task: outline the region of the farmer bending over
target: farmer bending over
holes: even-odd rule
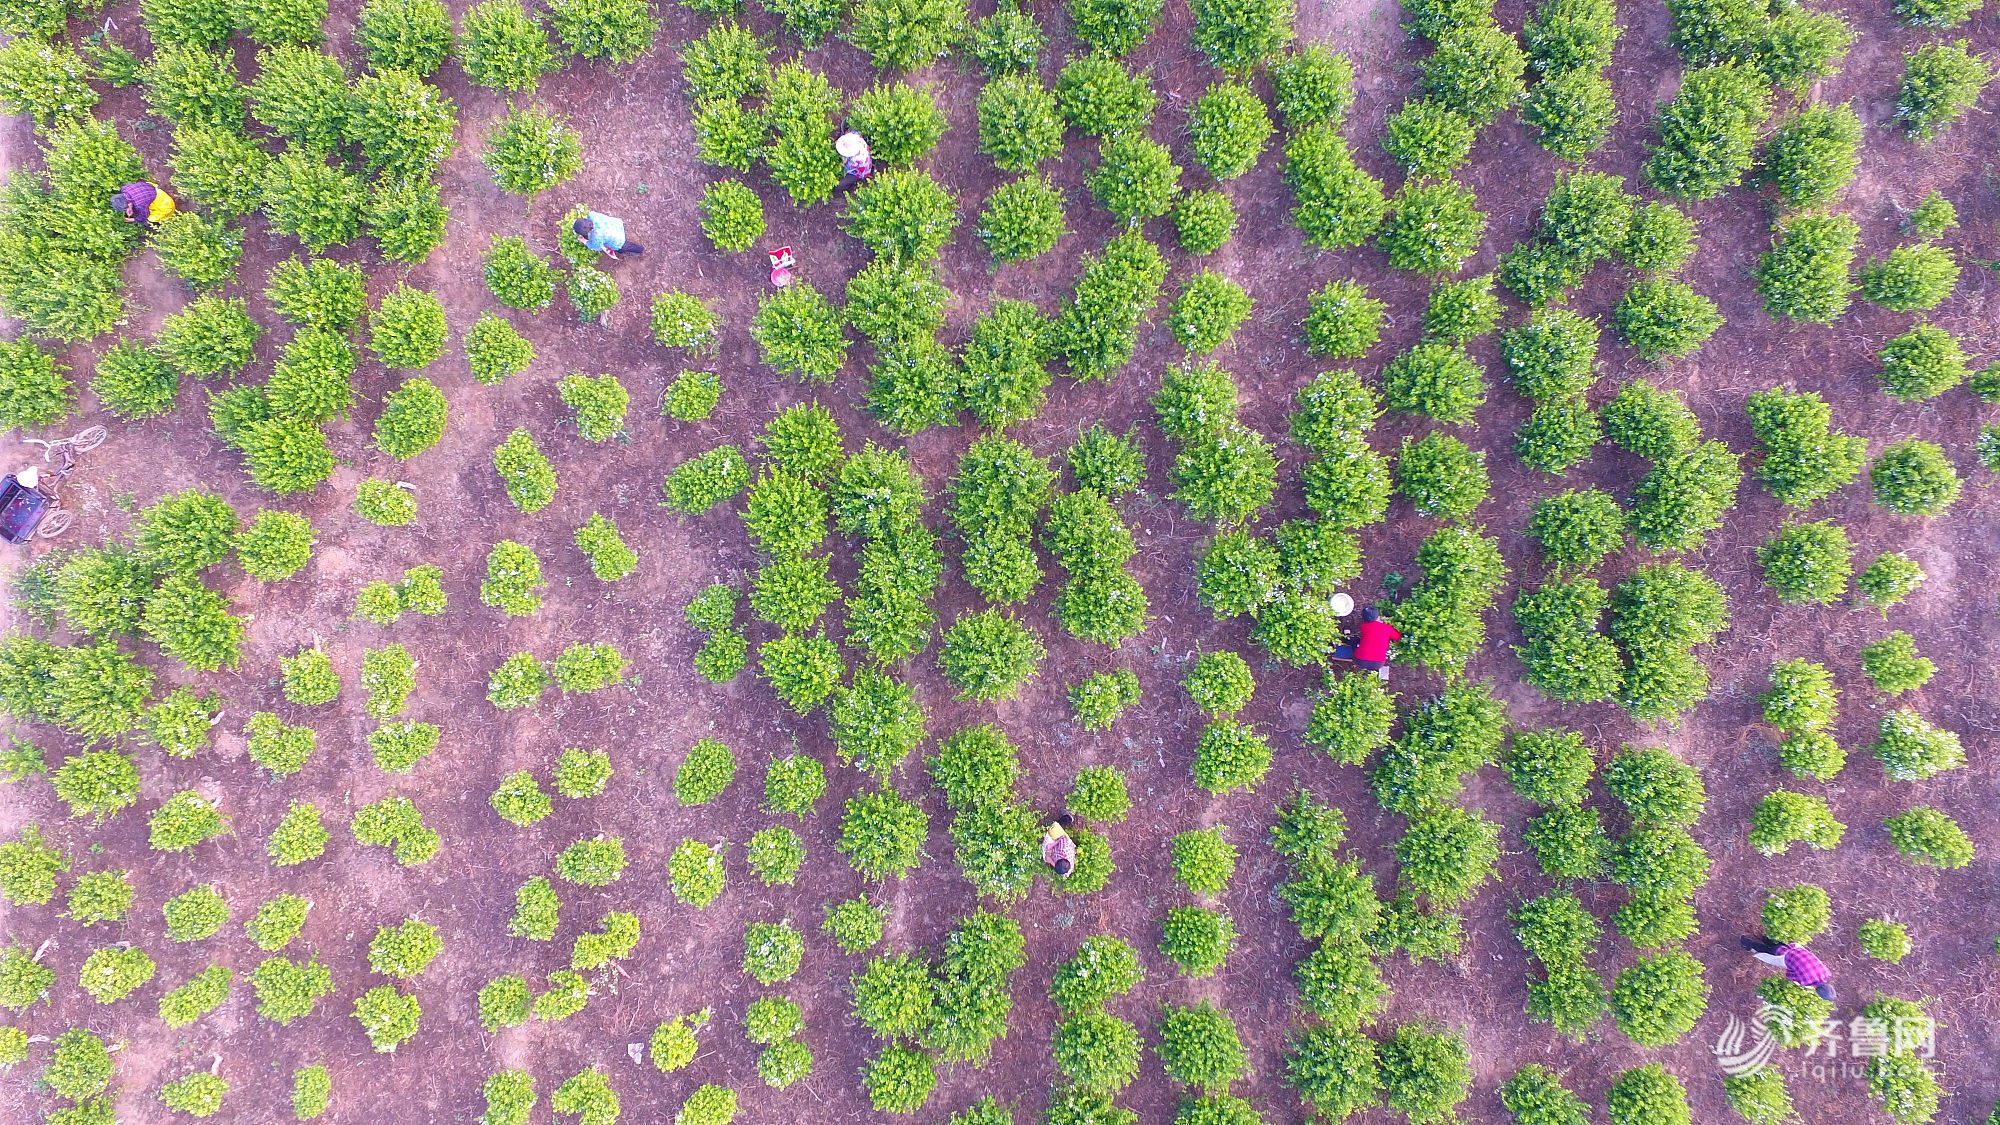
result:
[[[110,197],[109,203],[128,222],[137,222],[149,228],[176,213],[175,201],[158,185],[148,182],[127,183]]]
[[[1344,644],[1334,647],[1333,658],[1337,660],[1351,660],[1361,669],[1375,671],[1385,676],[1390,643],[1403,637],[1400,631],[1383,619],[1376,606],[1368,606],[1362,612],[1362,622],[1359,627],[1357,641],[1351,645]]]
[[[1045,862],[1060,876],[1067,877],[1073,871],[1076,852],[1075,843],[1065,830],[1073,821],[1073,817],[1065,812],[1046,828],[1042,841],[1042,854]]]
[[[585,216],[576,220],[572,225],[573,231],[584,243],[588,249],[601,252],[615,260],[620,252],[635,255],[644,253],[644,246],[627,240],[622,219],[595,212],[588,212]]]
[[[1830,971],[1817,957],[1802,945],[1777,943],[1767,938],[1743,937],[1741,941],[1745,949],[1751,952],[1758,961],[1783,970],[1791,982],[1802,987],[1812,988],[1821,998],[1831,1002],[1835,997]]]
[[[866,140],[857,132],[851,131],[840,136],[834,143],[836,151],[843,159],[843,177],[838,186],[838,190],[847,191],[872,175],[872,155]]]

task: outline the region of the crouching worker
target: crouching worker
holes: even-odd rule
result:
[[[614,260],[622,253],[633,255],[643,254],[644,247],[627,239],[622,219],[595,212],[588,212],[585,216],[574,221],[572,228],[588,249],[602,253]]]
[[[1077,847],[1065,829],[1073,823],[1073,817],[1065,812],[1046,828],[1042,841],[1042,853],[1045,863],[1055,870],[1057,876],[1068,877],[1073,871]]]
[[[1332,654],[1334,660],[1351,661],[1359,668],[1376,672],[1385,679],[1390,644],[1402,637],[1400,631],[1383,619],[1377,607],[1369,606],[1362,611],[1362,619],[1356,643],[1337,645]]]
[[[839,191],[848,191],[872,176],[872,154],[869,146],[861,134],[850,131],[835,139],[834,146],[843,163],[843,177],[837,186]]]
[[[174,200],[158,185],[148,182],[127,183],[110,197],[110,205],[128,222],[137,222],[148,228],[172,216],[177,210]]]
[[[1741,943],[1758,961],[1784,971],[1788,980],[1798,986],[1813,989],[1824,1001],[1833,1002],[1836,997],[1831,981],[1831,971],[1812,953],[1802,945],[1778,943],[1767,938],[1742,937]]]

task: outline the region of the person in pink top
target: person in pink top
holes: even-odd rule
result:
[[[1813,989],[1820,997],[1830,1002],[1836,998],[1831,982],[1831,973],[1821,960],[1802,945],[1777,943],[1767,938],[1743,937],[1740,942],[1760,962],[1783,970],[1790,981],[1799,986]]]
[[[1070,814],[1064,813],[1046,828],[1042,841],[1042,854],[1045,862],[1060,876],[1067,877],[1073,871],[1076,853],[1075,843],[1065,830],[1074,820]]]

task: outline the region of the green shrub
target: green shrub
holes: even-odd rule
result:
[[[55,34],[47,37],[15,34],[0,52],[0,104],[9,113],[33,118],[36,129],[46,131],[57,125],[87,116],[98,101],[97,92],[89,85],[93,70],[87,61],[66,43],[60,42],[60,27],[51,29]]]
[[[1528,92],[1521,106],[1522,120],[1535,130],[1537,143],[1561,159],[1583,162],[1603,146],[1619,117],[1611,83],[1595,69],[1575,69],[1546,74]]]
[[[368,172],[393,179],[412,179],[432,176],[455,149],[456,107],[435,88],[408,72],[395,70],[358,77],[352,85],[345,136],[360,146]]]
[[[515,429],[494,451],[492,463],[512,503],[522,512],[531,513],[541,510],[552,501],[556,488],[556,476],[552,466],[526,429]]]
[[[1748,841],[1762,855],[1782,855],[1793,842],[1803,842],[1818,850],[1831,850],[1838,845],[1845,833],[1845,826],[1833,817],[1823,798],[1780,790],[1767,795],[1754,810]]]
[[[528,616],[540,608],[542,591],[546,585],[542,577],[539,560],[531,548],[510,540],[502,540],[489,551],[487,558],[487,575],[481,587],[481,599],[484,604],[500,609],[509,616]]]
[[[1042,176],[1030,175],[1004,183],[989,195],[975,231],[995,260],[1001,262],[1024,261],[1048,252],[1067,230],[1063,193]]]
[[[1662,356],[1682,358],[1696,349],[1720,328],[1724,320],[1712,301],[1678,280],[1648,277],[1635,283],[1614,310],[1613,322],[1621,337],[1643,357],[1653,361]]]
[[[1756,474],[1783,503],[1802,508],[1834,492],[1857,477],[1865,461],[1865,439],[1832,431],[1830,407],[1817,394],[1807,393],[1794,394],[1776,388],[1751,394],[1746,404],[1752,428],[1766,454]]]
[[[1086,54],[1069,60],[1058,76],[1055,90],[1060,110],[1072,128],[1089,135],[1110,136],[1145,128],[1158,102],[1151,87],[1150,72],[1135,73],[1112,57],[1099,54]]]
[[[1457,520],[1469,516],[1486,499],[1489,489],[1484,454],[1473,450],[1452,436],[1433,432],[1413,442],[1406,438],[1396,465],[1397,487],[1420,515]]]
[[[1804,884],[1768,892],[1762,910],[1762,919],[1767,936],[1778,943],[1804,945],[1823,933],[1831,921],[1832,909],[1830,898],[1825,890],[1814,885]]]
[[[1811,523],[1790,524],[1759,548],[1758,557],[1766,580],[1781,602],[1831,605],[1845,594],[1852,572],[1852,551],[1844,528],[1828,520]]]
[[[1928,145],[1953,126],[1970,110],[1994,74],[1989,63],[1971,52],[1965,39],[1950,42],[1925,44],[1905,57],[1905,71],[1898,94],[1895,116],[1914,139]]]
[[[695,743],[685,756],[675,774],[674,785],[677,800],[684,806],[697,806],[709,804],[718,798],[734,780],[736,767],[734,755],[728,746],[714,739],[704,738]]]
[[[918,864],[924,839],[928,832],[929,817],[920,807],[903,799],[892,790],[883,789],[850,798],[845,804],[840,835],[836,847],[864,879],[903,878]]]
[[[1236,869],[1237,849],[1224,838],[1225,826],[1208,829],[1184,831],[1172,839],[1171,848],[1175,875],[1191,893],[1206,896],[1219,895],[1225,890]]]
[[[1694,1026],[1706,1009],[1709,992],[1703,963],[1683,951],[1641,956],[1636,963],[1618,974],[1610,999],[1612,1013],[1624,1035],[1643,1046],[1668,1046],[1681,1040]]]
[[[1109,1094],[1118,1093],[1138,1076],[1141,1043],[1138,1032],[1128,1022],[1100,1011],[1087,1011],[1072,1016],[1056,1026],[1050,1044],[1057,1068],[1068,1081],[1081,1089]]]
[[[1162,925],[1160,952],[1177,966],[1183,975],[1198,978],[1212,976],[1223,964],[1234,947],[1237,932],[1232,919],[1227,912],[1200,907],[1185,906],[1170,909]]]
[[[234,281],[242,247],[240,234],[222,222],[209,220],[193,212],[179,212],[153,227],[151,244],[163,267],[198,291],[216,288]]]
[[[1386,315],[1386,303],[1370,296],[1365,286],[1355,281],[1334,281],[1310,296],[1303,325],[1309,349],[1317,354],[1348,358],[1359,357],[1372,348],[1378,340]]]
[[[1290,51],[1270,63],[1269,71],[1274,93],[1274,105],[1289,127],[1296,130],[1313,126],[1339,123],[1353,99],[1353,70],[1347,59],[1319,42],[1311,42]]]
[[[861,0],[854,8],[846,36],[880,70],[914,70],[944,56],[965,33],[968,17],[964,0],[921,0],[917,3],[898,3],[893,0]]]
[[[1448,424],[1472,423],[1478,407],[1486,401],[1486,385],[1482,369],[1463,349],[1440,344],[1418,344],[1391,360],[1382,371],[1384,400],[1391,409],[1422,414]]]
[[[449,14],[440,0],[369,0],[362,7],[355,33],[356,43],[365,51],[370,68],[379,71],[397,69],[428,78],[441,66],[456,42]]]
[[[1899,552],[1884,552],[1855,578],[1855,588],[1869,605],[1886,616],[1888,609],[1902,601],[1919,588],[1927,577],[1920,564],[1907,555]]]
[[[1865,299],[1884,308],[1900,312],[1927,311],[1940,305],[1952,295],[1959,277],[1959,266],[1952,252],[1933,243],[1924,242],[1892,249],[1885,259],[1871,262],[1860,270],[1861,292]]]
[[[266,171],[263,183],[264,210],[273,230],[297,237],[307,249],[317,255],[331,245],[348,243],[359,235],[363,208],[367,201],[366,187],[360,176],[325,163],[322,159],[289,150],[273,160]]]
[[[698,515],[739,495],[751,483],[748,465],[739,448],[725,444],[684,462],[668,475],[665,482],[666,502],[668,506],[685,514]]]
[[[1182,249],[1194,254],[1208,254],[1220,249],[1234,234],[1238,221],[1234,206],[1228,196],[1217,190],[1182,191],[1173,213],[1177,240]]]
[[[1573,490],[1537,501],[1528,526],[1528,533],[1541,547],[1548,562],[1560,572],[1581,572],[1591,570],[1610,553],[1623,545],[1625,536],[1625,515],[1611,496],[1597,490]]]
[[[343,141],[348,113],[348,75],[337,59],[307,47],[279,45],[258,51],[258,75],[250,87],[250,114],[267,129],[295,143],[303,156],[325,156]]]
[[[1644,171],[1650,183],[1663,192],[1684,199],[1707,199],[1740,182],[1751,166],[1757,129],[1769,113],[1770,95],[1763,77],[1747,66],[1731,61],[1687,71],[1674,98],[1662,106],[1656,124],[1658,137]]]
[[[1190,113],[1188,123],[1191,145],[1196,161],[1218,181],[1237,178],[1253,168],[1274,130],[1269,114],[1259,96],[1246,85],[1238,82],[1210,84]]]
[[[416,504],[412,493],[389,482],[377,479],[363,480],[358,487],[354,509],[362,519],[380,526],[395,527],[406,526],[414,520],[416,513]]]
[[[464,72],[474,85],[506,93],[533,93],[542,75],[560,68],[546,30],[538,19],[524,11],[518,0],[484,0],[468,9],[463,18],[459,55]]]
[[[207,296],[198,298],[164,321],[156,344],[161,353],[180,374],[204,380],[236,371],[249,363],[261,330],[249,317],[243,300]],[[18,340],[6,360],[9,368],[24,362],[22,349],[34,346]],[[32,387],[56,386],[45,374],[31,379],[17,374],[10,382],[20,380]],[[37,425],[56,420],[48,415],[49,405],[40,405],[40,413],[26,416],[26,424]],[[10,391],[8,399],[20,401],[23,391]],[[62,394],[67,395],[67,381],[61,382]],[[36,389],[35,394],[48,395],[51,391]],[[49,398],[29,400],[47,404]]]
[[[1247,705],[1254,689],[1254,681],[1247,663],[1240,655],[1226,650],[1203,654],[1190,667],[1182,683],[1198,709],[1216,718],[1234,714]]]
[[[75,410],[76,393],[65,368],[26,337],[11,341],[0,341],[0,424],[25,429],[38,428],[62,422]]]
[[[322,0],[288,0],[284,3],[258,7],[239,6],[232,9],[234,21],[252,40],[261,43],[284,43],[317,44],[322,38],[321,26],[328,15],[328,5]]]
[[[1389,215],[1378,233],[1378,244],[1386,251],[1392,267],[1435,275],[1455,273],[1478,248],[1486,227],[1486,216],[1478,210],[1473,192],[1452,179],[1406,184],[1389,203]]]
[[[1883,823],[1898,851],[1915,864],[1951,870],[1967,866],[1976,854],[1971,839],[1950,816],[1933,807],[1919,806],[1885,819]]]
[[[1267,741],[1249,725],[1225,719],[1210,723],[1203,731],[1195,749],[1194,775],[1195,783],[1212,795],[1222,795],[1236,790],[1253,788],[1268,771],[1271,760],[1271,750]]]
[[[801,819],[810,814],[827,787],[824,769],[817,760],[797,754],[773,760],[767,768],[764,805],[765,811],[775,814],[789,814]]]
[[[1138,701],[1140,690],[1136,676],[1128,668],[1094,674],[1070,687],[1069,698],[1072,712],[1079,724],[1086,730],[1099,731],[1109,729],[1123,712]]]
[[[396,261],[415,264],[425,262],[431,251],[444,242],[448,212],[441,200],[441,190],[435,180],[425,177],[412,177],[399,180],[379,180],[372,186],[363,219],[369,234],[375,238],[384,257]]]
[[[942,637],[938,662],[946,678],[958,688],[957,698],[987,700],[1014,698],[1022,683],[1033,676],[1046,652],[1034,632],[999,610],[989,610],[961,618]]]
[[[869,138],[872,159],[891,166],[909,163],[930,154],[947,128],[947,121],[930,87],[877,83],[853,99],[848,111],[849,127]]]
[[[1958,385],[1970,376],[1967,357],[1957,339],[1944,329],[1926,322],[1884,344],[1879,358],[1882,365],[1879,377],[1889,396],[1903,402],[1928,400]]]
[[[486,150],[481,159],[501,190],[531,198],[572,178],[582,168],[582,143],[580,135],[569,126],[567,119],[533,107],[511,109],[486,135]],[[575,4],[591,0],[570,0]]]
[[[1468,1096],[1471,1080],[1470,1052],[1462,1034],[1432,1023],[1403,1024],[1381,1046],[1381,1074],[1386,1105],[1405,1114],[1411,1122],[1447,1122],[1455,1118],[1455,1109]]]
[[[525,240],[518,236],[495,237],[483,258],[483,274],[487,289],[506,307],[533,311],[545,310],[553,301],[557,274],[553,266],[528,248]]]
[[[797,973],[803,954],[803,941],[797,930],[785,923],[752,922],[746,929],[744,940],[743,971],[761,984],[767,986],[789,979]]]
[[[1966,760],[1961,742],[1956,734],[1932,725],[1910,708],[1900,708],[1886,714],[1880,722],[1878,740],[1871,750],[1883,764],[1885,774],[1892,780],[1926,780],[1938,774],[1963,767]]]
[[[722,20],[710,25],[702,35],[684,44],[681,49],[682,74],[696,103],[718,100],[734,101],[761,92],[769,75],[769,47],[760,42],[752,30],[732,20]]]
[[[1892,696],[1921,687],[1930,680],[1936,669],[1935,663],[1919,654],[1914,639],[1909,633],[1898,630],[1860,649],[1858,654],[1863,672],[1879,691]]]
[[[822,928],[844,952],[852,954],[862,952],[880,942],[886,926],[887,909],[870,902],[864,895],[827,906]]]
[[[191,888],[167,900],[162,907],[168,939],[179,943],[204,940],[219,932],[229,919],[229,907],[220,892],[213,884]]]
[[[1807,105],[1782,120],[1766,144],[1762,178],[1773,185],[1781,202],[1795,208],[1831,202],[1851,182],[1858,168],[1861,133],[1860,120],[1848,102],[1835,105]]]
[[[1814,323],[1829,324],[1846,311],[1854,286],[1849,277],[1860,227],[1851,217],[1837,214],[1802,214],[1780,221],[1775,245],[1761,257],[1756,273],[1758,290],[1770,315]]]
[[[1649,1063],[1623,1072],[1606,1092],[1606,1111],[1613,1125],[1687,1125],[1692,1120],[1683,1083],[1660,1063]]]
[[[1891,444],[1879,454],[1869,471],[1875,502],[1892,512],[1903,515],[1936,515],[1948,508],[1959,496],[1963,485],[1954,468],[1937,444],[1918,440],[1907,440]]]
[[[1136,132],[1126,132],[1105,138],[1100,144],[1100,160],[1097,169],[1086,179],[1090,192],[1122,223],[1130,227],[1168,212],[1179,189],[1180,167],[1173,162],[1169,149]]]
[[[1865,955],[1890,964],[1899,964],[1914,948],[1907,926],[1886,918],[1869,918],[1857,928],[1857,941]]]
[[[1448,177],[1468,159],[1476,132],[1474,124],[1457,110],[1428,99],[1408,101],[1386,120],[1382,143],[1386,152],[1411,176],[1430,177]]]
[[[482,386],[493,386],[527,370],[529,362],[534,362],[534,346],[495,312],[483,312],[466,334],[466,362],[472,366],[472,378]]]
[[[1003,171],[1020,173],[1033,172],[1040,163],[1061,154],[1064,128],[1055,96],[1032,75],[1010,74],[989,80],[981,90],[977,105],[981,149]]]
[[[587,441],[601,443],[623,435],[629,395],[614,375],[608,374],[592,377],[572,372],[558,381],[559,397],[574,413],[579,435]]]
[[[700,203],[703,233],[716,249],[726,251],[748,250],[764,234],[766,227],[762,205],[755,192],[738,180],[726,179],[709,183]]]
[[[648,5],[638,0],[556,0],[550,7],[550,18],[553,29],[569,51],[578,57],[604,63],[631,64],[651,51],[659,24]]]
[[[1414,818],[1396,847],[1401,885],[1438,906],[1450,909],[1470,899],[1492,876],[1498,856],[1498,826],[1481,815],[1452,806],[1424,812]]]

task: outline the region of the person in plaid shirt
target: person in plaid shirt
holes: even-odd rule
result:
[[[1765,938],[1744,937],[1742,943],[1758,961],[1783,970],[1790,981],[1802,987],[1812,988],[1819,996],[1831,1003],[1835,998],[1830,971],[1819,958],[1802,945],[1777,943]]]

